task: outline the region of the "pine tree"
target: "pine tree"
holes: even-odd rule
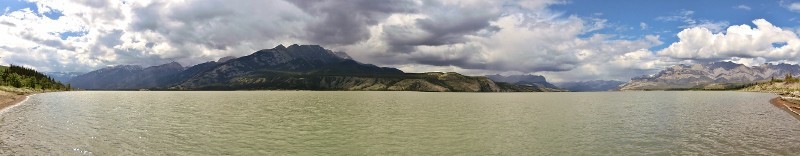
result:
[[[29,88],[49,90],[64,90],[65,86],[51,77],[50,77],[35,70],[11,64],[6,68],[0,68],[0,85],[5,86],[11,86],[19,88]]]

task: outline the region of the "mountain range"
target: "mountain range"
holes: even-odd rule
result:
[[[453,72],[407,73],[394,68],[380,67],[374,65],[361,63],[354,60],[344,52],[334,52],[317,45],[295,45],[287,47],[280,45],[271,49],[260,50],[249,55],[237,58],[233,57],[228,57],[187,67],[174,62],[162,65],[145,68],[137,65],[120,65],[101,69],[78,76],[69,81],[74,87],[85,89],[106,90],[153,89],[185,90],[386,90],[390,91],[485,92],[549,91],[533,86],[519,85],[504,83],[497,83],[485,77],[478,77],[466,76]]]
[[[785,74],[800,75],[800,65],[784,64],[766,64],[751,67],[731,62],[717,62],[672,66],[652,75],[639,76],[626,83],[618,81],[600,81],[564,82],[553,85],[540,75],[505,75],[467,76],[452,72],[406,73],[395,68],[381,67],[356,61],[343,52],[335,52],[316,45],[294,45],[287,47],[280,45],[271,49],[264,49],[242,57],[227,57],[187,67],[175,62],[149,67],[134,65],[121,65],[109,67],[78,75],[74,73],[48,73],[56,80],[70,83],[73,87],[94,90],[124,90],[147,89],[172,90],[369,90],[459,92],[521,92],[641,90],[727,89],[734,89],[774,78],[782,78]]]
[[[59,82],[61,82],[65,83],[71,81],[73,78],[83,74],[85,73],[75,72],[45,72],[44,74],[50,77]]]
[[[532,88],[538,91],[546,91],[550,92],[555,91],[567,91],[562,89],[561,89],[554,85],[546,81],[546,79],[544,76],[536,75],[513,75],[505,76],[497,74],[495,75],[485,75],[490,79],[496,82],[504,83],[508,83],[510,85],[524,86]]]
[[[612,91],[619,90],[621,85],[626,83],[626,82],[611,80],[593,80],[589,81],[585,81],[563,82],[559,82],[554,84],[563,89],[575,92],[582,92],[605,91]]]
[[[668,90],[701,89],[711,90],[722,89],[734,89],[739,88],[762,81],[766,81],[775,78],[782,78],[787,74],[795,75],[800,74],[800,65],[784,64],[765,64],[758,66],[749,67],[745,65],[731,62],[712,62],[703,64],[677,65],[665,69],[654,75],[648,75],[632,78],[631,81],[622,86],[620,90]]]

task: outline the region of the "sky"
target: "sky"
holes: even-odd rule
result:
[[[645,1],[611,0],[598,1],[590,0],[233,0],[26,0],[1,0],[0,8],[0,64],[13,64],[27,66],[43,72],[86,72],[114,65],[136,65],[149,66],[175,62],[188,66],[229,56],[245,56],[261,49],[268,49],[281,44],[316,44],[332,50],[346,52],[357,61],[400,69],[406,72],[452,71],[472,75],[501,74],[543,74],[549,81],[628,80],[632,77],[653,74],[666,67],[679,64],[731,61],[751,66],[767,63],[798,63],[800,59],[800,1],[778,0],[649,0]]]

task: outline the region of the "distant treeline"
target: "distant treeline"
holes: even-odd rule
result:
[[[22,66],[11,65],[8,67],[0,66],[0,86],[11,86],[19,88],[27,88],[49,90],[71,90],[72,88],[69,84],[65,85],[61,83],[46,75],[29,68],[22,67]]]
[[[796,83],[800,82],[800,78],[796,77],[794,77],[791,73],[787,73],[786,75],[785,73],[784,79],[777,79],[774,77],[771,78],[770,83],[775,82],[795,83]]]

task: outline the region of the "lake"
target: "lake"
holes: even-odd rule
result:
[[[749,155],[753,154],[788,155],[800,153],[800,121],[785,111],[768,103],[775,94],[740,92],[703,92],[697,91],[643,92],[549,93],[463,93],[282,91],[232,91],[228,92],[200,91],[174,92],[148,91],[81,91],[38,94],[0,114],[0,155],[314,155],[697,155]]]

